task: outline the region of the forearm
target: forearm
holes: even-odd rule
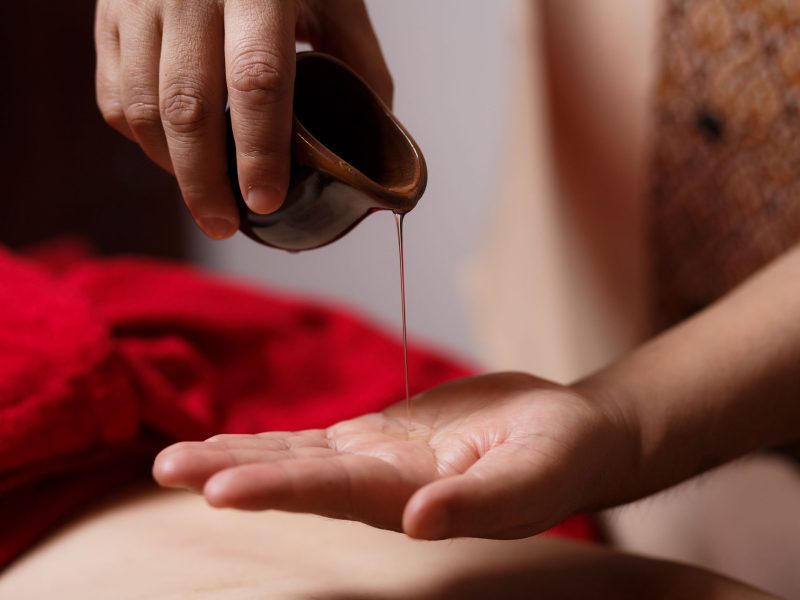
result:
[[[575,385],[586,395],[610,403],[628,425],[636,440],[633,462],[634,477],[619,498],[608,498],[611,504],[646,495],[756,449],[785,443],[800,438],[800,248],[796,248],[766,267],[730,294],[699,314],[652,340],[621,361]]]

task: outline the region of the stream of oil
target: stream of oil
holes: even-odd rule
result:
[[[407,328],[406,309],[405,286],[404,263],[403,230],[403,225],[404,213],[394,213],[397,235],[399,259],[400,290],[402,325],[403,363],[405,388],[406,406],[406,431],[407,435],[411,433],[412,427],[411,400],[410,398],[409,387],[408,353],[407,346]]]

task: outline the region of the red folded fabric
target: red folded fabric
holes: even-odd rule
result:
[[[92,259],[65,252],[50,254],[59,260],[22,258],[0,250],[0,568],[65,518],[111,488],[147,475],[154,453],[174,440],[201,439],[220,432],[248,432],[316,427],[385,407],[404,395],[400,346],[395,339],[349,314],[314,302],[259,292],[213,279],[187,267],[141,259]],[[470,372],[469,368],[415,345],[408,350],[415,392]]]

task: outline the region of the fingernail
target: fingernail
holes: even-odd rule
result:
[[[275,188],[267,186],[250,187],[246,198],[246,202],[249,208],[253,211],[260,214],[268,214],[276,211],[281,205],[283,201],[283,195]]]
[[[231,220],[221,217],[199,217],[198,223],[202,230],[210,237],[218,240],[230,237],[236,230],[236,224]]]

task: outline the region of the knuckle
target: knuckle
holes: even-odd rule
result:
[[[132,129],[148,129],[160,125],[160,112],[157,97],[151,94],[135,94],[129,100],[125,108],[125,116]]]
[[[246,137],[242,142],[242,147],[238,152],[238,158],[251,161],[256,161],[256,164],[261,163],[267,163],[279,160],[281,156],[274,147],[269,146],[268,142],[254,136],[255,137]]]
[[[197,85],[186,83],[172,83],[165,88],[160,104],[160,117],[166,126],[174,132],[181,134],[188,134],[196,131],[207,121],[209,114],[208,102]]]
[[[264,49],[248,49],[239,53],[234,60],[231,68],[229,85],[232,92],[248,95],[252,99],[263,105],[272,104],[284,97],[289,88],[289,80],[288,75],[280,66],[281,62],[279,56],[274,52]]]

